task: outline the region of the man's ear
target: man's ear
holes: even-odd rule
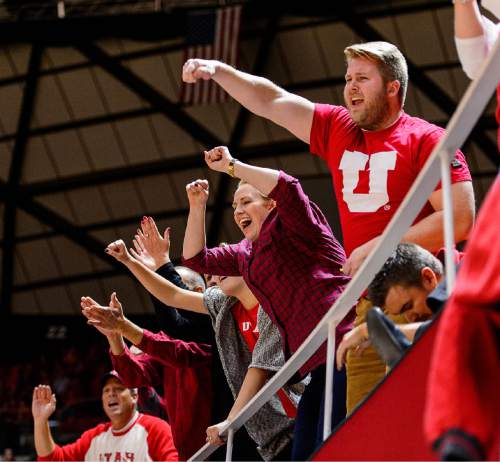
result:
[[[129,388],[131,396],[133,399],[136,404],[138,400],[138,388]]]
[[[401,85],[398,79],[393,81],[387,83],[387,94],[390,96],[397,96],[399,92]]]
[[[200,286],[196,286],[193,290],[193,292],[202,293],[204,293],[205,289],[204,288]]]
[[[422,285],[424,289],[430,292],[436,288],[438,284],[438,280],[436,275],[432,269],[428,267],[424,267],[421,271],[421,279]]]

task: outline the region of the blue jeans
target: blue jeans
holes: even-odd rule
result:
[[[294,434],[294,438],[292,452],[292,460],[296,461],[300,460],[302,461],[307,460],[318,447],[323,443],[324,400],[325,396],[326,369],[326,365],[322,365],[311,372],[311,381],[306,387],[298,406]],[[334,428],[345,418],[346,412],[346,379],[345,368],[339,371],[334,367],[333,409],[332,414],[332,428]]]

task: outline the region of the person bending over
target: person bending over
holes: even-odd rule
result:
[[[34,439],[37,456],[39,461],[127,461],[131,462],[140,460],[167,461],[178,461],[178,454],[173,441],[170,427],[168,423],[156,417],[140,414],[137,410],[137,390],[127,388],[115,370],[103,375],[102,382],[102,404],[109,421],[86,431],[82,435],[76,442],[61,446],[54,442],[49,424],[49,419],[56,409],[56,398],[49,385],[40,385],[34,388],[32,403],[32,411],[34,422]]]
[[[399,244],[369,285],[368,296],[372,303],[392,315],[403,315],[409,323],[397,326],[411,343],[426,325],[422,322],[429,320],[444,305],[443,290],[439,284],[444,280],[443,265],[434,255],[416,244]],[[337,367],[342,369],[346,360],[347,351],[354,350],[356,354],[361,355],[370,344],[370,333],[367,327],[368,323],[364,322],[345,335],[337,351]]]

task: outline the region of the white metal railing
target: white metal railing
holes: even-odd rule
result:
[[[299,348],[285,364],[239,413],[233,420],[222,429],[222,435],[230,434],[225,460],[231,460],[233,434],[274,395],[316,351],[328,337],[327,360],[327,371],[325,397],[325,411],[324,440],[331,434],[330,421],[332,406],[333,371],[334,363],[335,328],[351,309],[387,259],[391,254],[426,202],[442,177],[444,214],[444,229],[446,252],[446,274],[449,294],[453,286],[455,275],[454,263],[452,258],[454,241],[453,216],[450,175],[450,163],[457,149],[462,146],[486,106],[500,79],[500,38],[483,66],[478,78],[472,82],[448,124],[446,134],[435,148],[405,198],[395,215],[381,236],[380,242],[364,262],[345,290]],[[188,460],[204,460],[218,448],[207,443]]]

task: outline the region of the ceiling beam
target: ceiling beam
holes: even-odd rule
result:
[[[109,220],[91,223],[86,225],[79,226],[79,229],[88,233],[104,229],[113,229],[134,224],[138,224],[141,220],[143,214],[139,214],[114,220]],[[162,212],[154,213],[154,217],[156,221],[174,219],[187,216],[189,210],[183,207]],[[20,236],[16,237],[16,243],[21,243],[34,241],[42,239],[47,239],[60,235],[55,231],[51,230],[42,232]],[[473,180],[484,178],[490,179],[495,178],[498,174],[497,170],[479,172],[473,173]],[[331,176],[329,173],[321,173],[317,174],[297,175],[301,181],[305,180],[320,179]],[[227,208],[232,205],[230,201],[225,201],[222,207]],[[207,212],[212,212],[215,205],[207,205]],[[0,239],[0,249],[4,244],[4,240]],[[270,157],[268,152],[265,157]]]
[[[455,111],[457,107],[457,103],[450,98],[442,89],[415,64],[406,56],[408,67],[410,83],[417,87],[433,102],[445,113],[451,116]],[[352,8],[341,2],[338,7],[339,13],[345,22],[354,32],[365,40],[370,41],[388,41],[363,18],[356,14]],[[478,145],[494,166],[498,167],[500,164],[500,159],[498,155],[498,148],[494,142],[487,136],[481,128],[477,128],[472,131],[472,140]]]
[[[111,270],[104,270],[92,272],[47,279],[21,284],[14,285],[13,292],[21,292],[30,291],[52,287],[59,287],[64,285],[78,283],[92,280],[107,279],[124,273],[119,269],[113,269]]]
[[[105,270],[103,271],[77,274],[60,278],[54,278],[22,284],[14,285],[14,292],[18,292],[50,287],[96,279],[115,276],[122,273],[116,270]],[[87,231],[119,226],[125,224],[137,224],[141,218],[140,216],[134,216],[110,222],[106,222],[96,223],[80,228]],[[153,215],[157,223],[161,220],[180,217],[186,217],[189,211],[187,208],[184,208]],[[324,172],[322,173],[309,174],[298,176],[301,181],[309,180],[330,179],[330,172]],[[54,232],[50,232],[37,235],[23,237],[19,239],[19,242],[40,239],[46,239],[58,235]],[[207,206],[207,212],[213,212],[216,207],[214,204]],[[231,202],[227,201],[221,205],[225,208],[231,207]]]
[[[17,199],[18,188],[22,177],[28,139],[28,132],[31,124],[38,85],[38,76],[43,50],[38,44],[34,44],[31,49],[28,67],[28,71],[19,114],[15,143],[13,148],[8,180],[5,186],[6,193],[3,199],[5,204],[4,213],[3,238],[8,245],[4,245],[2,259],[2,280],[0,306],[1,304],[0,316],[8,315],[11,310],[12,291],[14,276],[14,262],[16,227]]]
[[[378,11],[372,11],[368,12],[363,16],[369,19],[374,19],[382,17],[393,16],[417,13],[423,11],[435,10],[445,8],[450,8],[449,2],[441,0],[433,3],[426,2],[418,4],[393,6],[392,5],[391,9],[385,8]],[[166,45],[162,45],[157,47],[148,47],[147,49],[121,53],[114,55],[114,58],[120,61],[126,61],[159,55],[163,55],[181,50],[185,47],[184,40],[177,37],[178,42]],[[343,21],[336,16],[325,17],[309,19],[304,21],[278,25],[278,32],[284,32],[311,27],[316,27]],[[39,76],[59,75],[66,72],[70,72],[81,69],[87,68],[95,64],[88,60],[87,61],[59,66],[48,69],[41,70]],[[241,33],[242,40],[260,38],[266,29],[260,26],[250,28],[245,28]],[[22,83],[26,78],[26,74],[20,74],[9,77],[0,79],[0,87],[15,84]],[[283,14],[287,13],[283,10]],[[73,44],[68,43],[68,46]]]
[[[149,108],[142,108],[92,117],[84,118],[76,120],[39,127],[33,128],[29,131],[28,136],[31,137],[41,136],[88,127],[101,125],[103,124],[144,117],[157,114],[161,111],[157,108]],[[0,142],[8,142],[13,140],[17,137],[15,133],[3,135],[0,136]]]
[[[117,167],[84,174],[60,178],[56,181],[52,180],[23,185],[22,191],[31,195],[36,195],[68,191],[74,189],[100,185],[112,182],[134,179],[142,177],[198,168],[207,168],[201,151],[181,156],[122,167]],[[309,151],[309,146],[297,139],[292,139],[288,141],[282,141],[242,147],[238,150],[238,159],[254,159]]]
[[[138,226],[145,213],[139,214],[113,220],[107,220],[79,226],[79,229],[88,233],[105,229],[114,229],[125,226],[134,225]],[[187,216],[189,210],[184,207],[156,213],[153,214],[156,221],[173,219]],[[18,243],[29,242],[42,239],[48,239],[58,235],[58,233],[52,230],[17,237],[16,242]],[[214,206],[212,205],[207,205],[207,212],[213,212]],[[225,207],[232,205],[228,202],[222,205]],[[1,240],[0,239],[0,249],[5,241]]]
[[[178,171],[206,167],[201,153],[196,152],[191,154],[133,165],[100,170],[95,172],[58,178],[57,181],[51,180],[40,181],[29,184],[25,184],[21,186],[22,191],[31,195],[39,195],[64,192],[76,189],[107,184],[113,182],[129,180]],[[282,141],[239,147],[237,157],[241,159],[255,159],[278,155],[284,155],[302,152],[309,152],[309,146],[294,138],[287,141]],[[496,130],[498,125],[494,116],[483,116],[478,120],[478,125],[483,130]],[[430,122],[443,127],[448,123],[448,119]]]
[[[165,115],[169,120],[204,146],[214,146],[222,144],[221,140],[188,114],[178,105],[170,100],[148,83],[96,45],[89,43],[80,43],[75,46],[77,50],[99,66],[141,98]]]
[[[161,112],[160,108],[152,107],[129,110],[111,113],[93,117],[84,118],[77,120],[33,128],[29,132],[30,137],[38,136],[92,126],[153,115]],[[345,76],[337,76],[298,82],[283,87],[288,91],[295,92],[306,91],[311,89],[326,88],[345,84]],[[460,67],[460,63],[456,61],[450,61],[450,62],[430,64],[419,67],[423,72],[431,71],[451,69]],[[15,133],[0,135],[0,143],[15,140]]]
[[[313,89],[327,87],[327,88],[340,85],[345,86],[345,75],[340,75],[342,76],[331,77],[298,82],[286,86],[285,89],[291,92],[296,92]],[[450,61],[448,62],[443,62],[423,65],[419,67],[421,71],[428,72],[461,68],[460,62],[456,61]]]
[[[124,226],[138,224],[141,220],[144,214],[140,214],[113,220],[109,220],[91,223],[86,225],[79,226],[79,229],[88,233],[105,229],[115,229]],[[157,222],[165,220],[174,219],[187,216],[189,209],[184,207],[179,208],[162,212],[154,213],[154,217]],[[41,239],[47,239],[59,235],[56,231],[51,230],[17,237],[16,242],[20,243],[33,241]],[[307,180],[323,179],[331,176],[329,172],[317,173],[300,175],[296,176],[302,181]],[[207,206],[207,212],[213,212],[216,206],[213,203]],[[225,201],[221,206],[227,208],[232,205],[232,201]],[[488,172],[491,177],[497,173]],[[4,242],[0,239],[0,249]]]
[[[186,35],[186,8],[182,7],[163,12],[128,14],[105,16],[75,17],[58,18],[35,21],[3,21],[0,30],[0,43],[38,42],[47,45],[67,46],[78,40],[93,40],[112,37],[146,41],[175,39]],[[326,2],[322,0],[310,0],[304,4],[289,2],[270,2],[266,0],[256,0],[245,3],[245,16],[250,24],[258,24],[260,20],[275,14],[313,18],[320,21],[328,15],[336,15],[331,5],[335,2]],[[424,0],[410,3],[392,1],[389,8],[386,1],[380,2],[371,1],[353,7],[365,17],[373,18],[412,13],[450,7],[449,0]],[[257,27],[253,28],[255,35],[261,37],[263,30]]]
[[[114,259],[105,254],[104,250],[106,245],[98,240],[89,235],[83,230],[38,202],[34,200],[31,196],[19,190],[16,196],[16,207],[31,215],[39,221],[52,229],[57,233],[65,237],[114,268],[123,271],[122,265]],[[0,180],[0,201],[6,201],[9,193],[6,183]],[[4,250],[9,244],[4,238],[3,245]]]

